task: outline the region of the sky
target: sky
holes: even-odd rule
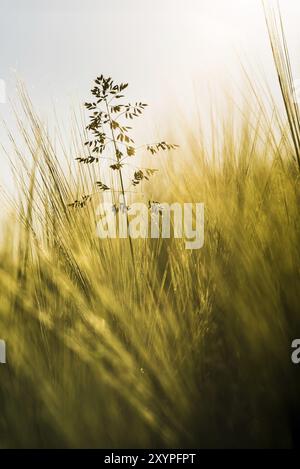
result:
[[[0,104],[0,116],[13,126],[13,117],[9,100],[17,100],[15,89],[16,78],[24,82],[36,109],[44,119],[49,120],[54,105],[61,120],[67,121],[71,107],[78,107],[87,100],[93,79],[102,73],[119,81],[130,83],[129,98],[145,101],[150,105],[147,123],[150,131],[160,129],[168,116],[178,109],[188,117],[198,108],[205,114],[209,101],[215,99],[225,88],[237,96],[242,85],[241,63],[267,79],[276,94],[277,87],[263,13],[261,0],[38,0],[0,0],[0,79],[6,83],[7,102]],[[295,72],[300,78],[300,34],[299,30],[300,10],[300,0],[282,0],[281,6]],[[0,138],[4,139],[3,132],[0,127]],[[2,166],[2,176],[7,174]]]

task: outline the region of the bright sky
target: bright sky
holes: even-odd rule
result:
[[[37,109],[45,118],[49,116],[54,102],[60,116],[67,121],[71,106],[78,106],[89,97],[89,91],[92,80],[99,74],[110,75],[117,81],[130,82],[129,99],[143,99],[151,105],[148,121],[155,128],[159,128],[173,106],[177,105],[186,113],[195,110],[197,105],[203,112],[208,104],[208,89],[212,90],[213,96],[229,85],[233,93],[238,93],[241,75],[239,60],[270,80],[271,87],[276,84],[263,14],[260,0],[0,0],[0,78],[6,81],[8,98],[15,98],[15,74],[24,81]],[[282,10],[295,70],[300,78],[300,57],[297,53],[300,43],[299,21],[300,17],[300,0],[281,0]],[[11,123],[11,112],[9,104],[0,104],[0,115]],[[154,115],[158,116],[154,126]]]

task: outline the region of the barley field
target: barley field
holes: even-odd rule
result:
[[[296,446],[299,437],[300,395],[299,369],[291,363],[291,343],[300,333],[299,299],[300,223],[299,213],[300,129],[298,105],[292,99],[292,80],[282,31],[268,18],[276,68],[280,79],[284,108],[272,102],[271,111],[265,107],[265,99],[251,82],[251,106],[222,118],[214,117],[215,134],[208,146],[191,128],[183,128],[187,144],[177,149],[171,159],[167,151],[161,159],[161,167],[146,189],[155,200],[167,202],[200,202],[205,204],[205,243],[201,250],[188,251],[180,239],[132,240],[133,254],[128,239],[99,239],[96,235],[97,199],[76,210],[68,204],[89,190],[98,170],[95,165],[74,165],[74,152],[66,153],[64,162],[57,157],[59,141],[52,140],[23,88],[19,95],[22,111],[18,116],[19,135],[9,135],[10,145],[5,150],[14,174],[17,196],[9,200],[1,193],[6,213],[1,227],[0,264],[0,335],[7,345],[7,363],[0,366],[0,448],[137,448],[235,448],[248,447],[271,448]],[[74,128],[74,147],[82,152],[84,136]]]

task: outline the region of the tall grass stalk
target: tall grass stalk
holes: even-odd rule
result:
[[[299,102],[300,96],[297,99],[295,87],[296,82],[293,74],[289,52],[283,25],[283,21],[279,7],[275,9],[269,6],[267,1],[263,1],[266,21],[275,66],[287,117],[295,153],[294,157],[297,161],[299,172],[300,170],[300,125]]]

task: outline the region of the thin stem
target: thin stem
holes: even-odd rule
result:
[[[109,119],[112,137],[112,141],[115,149],[115,153],[117,162],[119,162],[118,153],[118,149],[114,132],[112,124],[111,113],[110,115],[109,107],[107,101],[107,99],[105,99],[106,109],[107,107],[107,112]],[[121,168],[118,169],[119,174],[121,187],[122,191],[124,204],[126,205],[126,200],[124,188],[123,178]]]
[[[119,162],[118,153],[118,149],[112,123],[111,115],[109,109],[108,103],[106,98],[105,102],[111,130],[113,144],[114,144],[116,158],[117,162]],[[129,238],[130,248],[132,259],[134,271],[135,276],[137,281],[134,258],[134,253],[133,249],[132,240],[130,236],[129,227],[129,222],[128,213],[126,210],[127,227]],[[120,167],[118,170],[123,198],[124,206],[127,207],[125,192],[123,178],[122,171]]]

